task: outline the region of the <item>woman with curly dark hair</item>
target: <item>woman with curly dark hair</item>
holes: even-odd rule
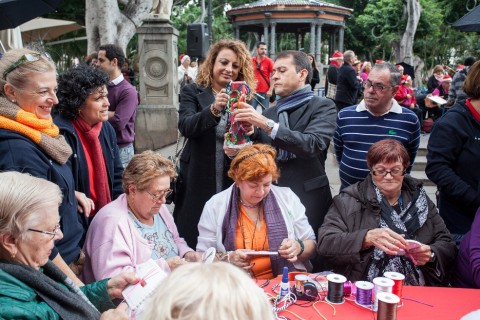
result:
[[[93,201],[94,207],[89,215],[91,219],[95,213],[122,193],[122,178],[123,168],[121,164],[114,128],[108,123],[108,110],[109,104],[107,96],[107,86],[109,79],[107,74],[100,70],[91,66],[81,65],[66,72],[59,76],[57,96],[60,103],[55,107],[55,116],[54,121],[74,151],[68,162],[73,174],[75,182],[75,189],[82,192]]]
[[[244,81],[251,89],[255,88],[255,78],[250,55],[244,43],[238,40],[220,40],[211,46],[204,62],[200,65],[195,83],[185,86],[181,92],[181,101],[179,109],[179,130],[188,141],[180,158],[180,169],[175,198],[174,218],[181,236],[185,238],[190,247],[195,247],[198,234],[197,225],[205,203],[215,194],[229,187],[234,182],[226,176],[231,161],[224,153],[223,148],[228,119],[224,109],[227,103],[226,85],[233,81]],[[251,96],[254,90],[250,90]]]

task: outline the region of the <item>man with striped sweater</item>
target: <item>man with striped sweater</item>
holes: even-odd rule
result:
[[[337,158],[341,183],[341,189],[356,182],[361,181],[367,177],[369,171],[366,161],[366,155],[371,145],[380,140],[387,138],[398,139],[406,148],[410,157],[411,165],[406,172],[410,172],[419,146],[420,138],[420,124],[417,116],[410,110],[399,105],[394,98],[400,84],[400,75],[398,71],[391,63],[379,63],[374,66],[363,85],[364,89],[364,98],[358,105],[345,108],[340,111],[337,116],[337,126],[333,141]]]

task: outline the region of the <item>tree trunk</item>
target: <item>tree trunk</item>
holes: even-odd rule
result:
[[[206,16],[206,11],[205,0],[201,0],[200,2],[201,6],[201,15],[193,22],[198,23],[203,23]]]
[[[419,0],[406,0],[406,6],[407,24],[404,32],[400,42],[396,41],[392,41],[393,50],[396,62],[404,62],[409,64],[415,67],[415,83],[418,83],[420,77],[417,76],[417,72],[424,68],[420,58],[413,55],[413,46],[415,35],[422,11],[422,8]]]
[[[100,1],[96,0],[86,0],[86,8],[85,19],[88,44],[88,53],[98,50],[99,46],[103,44],[114,44],[119,46],[125,52],[129,41],[134,36],[137,27],[141,26],[145,17],[152,10],[152,0],[118,0],[104,0]],[[119,3],[123,5],[123,10],[120,10]]]

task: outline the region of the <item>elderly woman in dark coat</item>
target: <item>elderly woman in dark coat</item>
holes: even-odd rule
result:
[[[107,86],[109,79],[107,74],[100,70],[91,66],[81,65],[60,75],[57,94],[59,102],[54,112],[58,113],[53,119],[73,150],[73,156],[69,159],[68,163],[72,170],[75,182],[75,189],[84,193],[93,200],[94,208],[91,213],[85,213],[91,217],[104,206],[123,193],[122,186],[122,178],[123,168],[121,164],[114,128],[108,123],[108,112],[109,102],[107,96]]]
[[[405,283],[409,285],[446,285],[456,252],[456,248],[447,229],[434,204],[428,197],[420,181],[404,174],[410,163],[407,151],[400,142],[392,139],[384,139],[372,145],[367,154],[367,164],[371,171],[366,179],[346,188],[336,197],[319,231],[317,252],[331,263],[335,272],[345,275],[350,281],[365,280],[370,281],[388,271],[400,272],[405,275]]]

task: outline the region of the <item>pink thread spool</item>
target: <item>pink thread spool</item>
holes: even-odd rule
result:
[[[346,281],[344,284],[344,296],[346,297],[351,295],[352,293],[352,282],[350,281]]]

